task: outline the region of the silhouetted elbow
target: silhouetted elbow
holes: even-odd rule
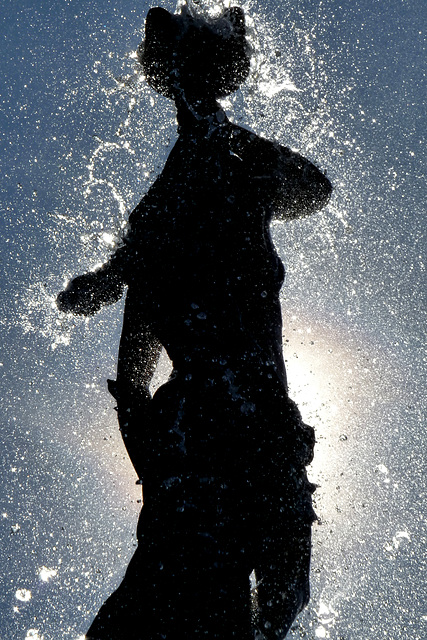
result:
[[[283,185],[276,203],[275,217],[291,219],[306,217],[320,210],[328,204],[332,191],[332,186],[329,180],[324,173],[313,164],[300,156],[295,159],[295,166],[289,170],[288,174],[285,178]]]
[[[301,191],[301,198],[299,204],[301,211],[301,215],[306,216],[319,211],[326,206],[329,201],[332,191],[332,186],[329,180],[324,173],[319,170],[315,165],[308,163],[303,172],[303,183],[304,187]]]

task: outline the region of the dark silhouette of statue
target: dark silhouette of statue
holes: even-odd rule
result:
[[[110,260],[99,270],[75,278],[57,298],[61,310],[87,316],[118,300],[128,286],[116,381],[109,381],[109,389],[116,399],[120,427],[128,452],[144,488],[144,502],[138,526],[138,546],[120,586],[102,607],[87,634],[88,640],[155,640],[254,638],[283,639],[299,611],[308,603],[313,486],[308,482],[305,467],[313,458],[314,430],[303,423],[296,405],[289,399],[282,350],[282,326],[279,296],[285,271],[270,239],[270,220],[303,217],[324,207],[332,189],[325,175],[300,155],[230,122],[216,100],[237,90],[250,71],[243,10],[233,6],[218,20],[206,21],[185,11],[175,16],[161,8],[150,9],[146,18],[145,39],[137,52],[147,80],[154,90],[176,101],[179,136],[163,170],[131,215],[126,235]],[[170,378],[151,398],[148,387],[163,345],[174,365]],[[251,594],[249,575],[255,571],[256,587]]]

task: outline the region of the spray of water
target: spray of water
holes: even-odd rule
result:
[[[148,187],[161,168],[175,134],[172,107],[154,95],[146,85],[134,52],[130,51],[118,64],[120,68],[109,67],[108,60],[96,60],[93,67],[97,82],[95,90],[104,97],[104,107],[117,123],[110,137],[97,133],[93,138],[94,145],[85,164],[85,173],[75,179],[78,191],[75,197],[76,204],[71,215],[63,211],[50,214],[52,245],[61,225],[65,234],[70,227],[74,227],[68,242],[76,241],[77,258],[63,275],[65,281],[77,271],[93,268],[107,259],[124,229],[129,209]],[[250,79],[238,92],[224,100],[223,105],[233,119],[252,128],[259,134],[278,140],[327,166],[328,156],[344,157],[355,143],[337,129],[331,107],[336,98],[331,96],[331,89],[342,98],[351,88],[331,85],[328,75],[327,52],[322,45],[322,1],[311,16],[296,15],[289,2],[280,15],[268,14],[251,0],[242,4],[246,14],[248,37],[253,54]],[[52,347],[69,344],[72,326],[80,320],[65,320],[53,303],[56,292],[44,290],[37,281],[29,286],[25,298],[25,311],[20,314],[23,331],[33,331],[51,339]],[[346,206],[356,200],[347,171],[342,172],[339,184],[334,187],[340,193],[315,223],[306,225],[305,234],[312,235],[312,244],[335,256],[334,239],[337,222],[346,229]],[[216,21],[231,4],[227,1],[205,1],[188,0],[178,2],[176,11],[188,10],[194,15]],[[299,226],[286,225],[286,244],[298,242]],[[274,236],[279,249],[283,244],[283,224],[275,225]],[[52,253],[58,253],[57,247],[52,246]]]

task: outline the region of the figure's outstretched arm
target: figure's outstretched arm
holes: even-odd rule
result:
[[[128,277],[132,270],[135,255],[132,249],[133,243],[129,241],[132,237],[132,229],[131,224],[125,235],[108,261],[98,269],[76,277],[70,281],[64,291],[59,294],[56,301],[58,308],[63,312],[89,316],[98,312],[102,306],[110,305],[118,301],[123,294],[125,284],[128,284]],[[130,215],[130,218],[138,213],[143,201],[141,201]]]

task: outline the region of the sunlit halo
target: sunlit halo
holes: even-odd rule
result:
[[[290,317],[285,316],[284,354],[286,363],[290,396],[298,405],[304,421],[315,428],[316,437],[315,456],[309,468],[309,479],[320,487],[315,495],[321,519],[334,519],[340,504],[345,508],[349,504],[361,501],[360,486],[349,478],[342,479],[343,472],[348,473],[354,452],[363,440],[361,431],[377,395],[380,391],[375,356],[369,349],[369,342],[358,340],[331,320],[327,322],[320,317],[310,317],[302,312]],[[387,468],[380,457],[374,461],[366,459],[357,461],[360,473],[377,474],[379,483],[391,485]],[[345,483],[345,498],[336,493],[336,486]],[[384,401],[391,390],[381,389]],[[382,359],[382,372],[385,376],[386,361]],[[390,404],[394,400],[390,394]]]

